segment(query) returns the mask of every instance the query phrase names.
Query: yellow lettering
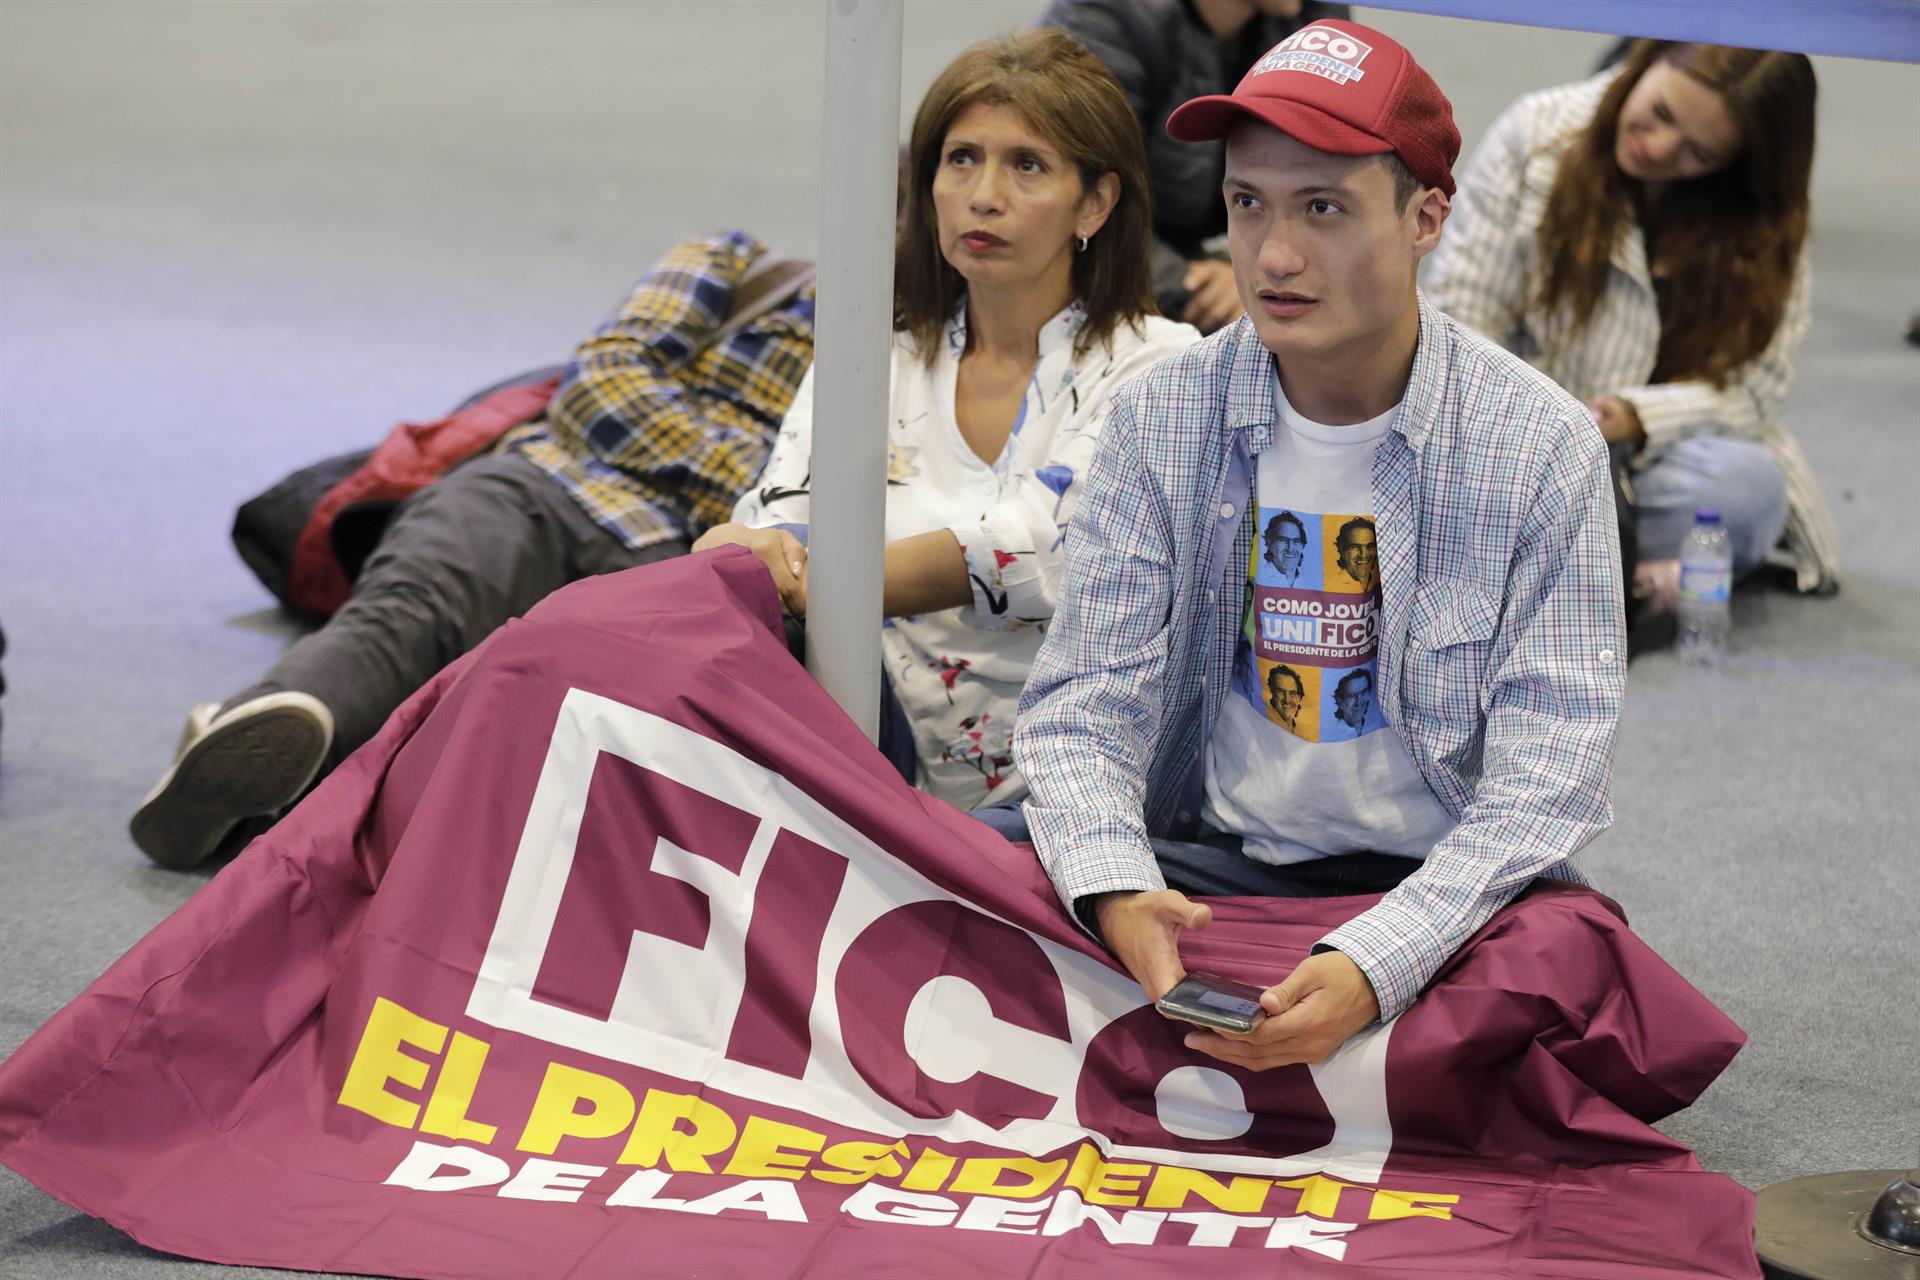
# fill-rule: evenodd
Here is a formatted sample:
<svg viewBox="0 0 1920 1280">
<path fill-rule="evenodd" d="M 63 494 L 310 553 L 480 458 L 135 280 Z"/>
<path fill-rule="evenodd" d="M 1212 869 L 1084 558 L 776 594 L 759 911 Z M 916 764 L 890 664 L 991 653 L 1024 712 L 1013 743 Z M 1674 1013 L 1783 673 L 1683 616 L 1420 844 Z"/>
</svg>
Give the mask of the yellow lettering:
<svg viewBox="0 0 1920 1280">
<path fill-rule="evenodd" d="M 561 1137 L 604 1138 L 623 1132 L 634 1117 L 635 1103 L 630 1091 L 613 1079 L 557 1063 L 550 1063 L 525 1128 L 516 1145 L 519 1150 L 545 1155 L 554 1154 Z M 584 1112 L 578 1108 L 582 1101 L 591 1105 Z"/>
<path fill-rule="evenodd" d="M 389 1125 L 412 1129 L 420 1112 L 419 1105 L 394 1096 L 385 1089 L 390 1080 L 418 1089 L 425 1085 L 431 1064 L 401 1052 L 401 1045 L 412 1045 L 437 1055 L 445 1043 L 449 1028 L 425 1019 L 382 997 L 376 1000 L 342 1086 L 338 1103 L 362 1111 Z"/>
<path fill-rule="evenodd" d="M 1005 1158 L 971 1158 L 962 1163 L 958 1174 L 949 1188 L 952 1193 L 996 1196 L 1021 1199 L 1038 1197 L 1048 1191 L 1060 1178 L 1069 1163 L 1065 1159 L 1043 1161 L 1022 1157 Z M 1025 1180 L 1011 1185 L 998 1181 L 1003 1173 L 1011 1173 Z"/>
<path fill-rule="evenodd" d="M 1066 1181 L 1067 1186 L 1083 1193 L 1095 1176 L 1101 1164 L 1097 1149 L 1090 1144 L 1083 1144 L 1075 1153 Z"/>
<path fill-rule="evenodd" d="M 1189 1196 L 1195 1195 L 1217 1208 L 1230 1213 L 1254 1214 L 1260 1212 L 1271 1184 L 1269 1179 L 1233 1175 L 1226 1184 L 1206 1172 L 1174 1166 L 1157 1166 L 1144 1203 L 1148 1209 L 1178 1209 L 1185 1206 Z"/>
<path fill-rule="evenodd" d="M 1301 1194 L 1293 1210 L 1294 1214 L 1306 1214 L 1331 1221 L 1336 1220 L 1339 1197 L 1343 1191 L 1355 1185 L 1317 1174 L 1301 1178 L 1274 1181 L 1274 1186 L 1300 1190 Z"/>
<path fill-rule="evenodd" d="M 930 1192 L 939 1190 L 956 1165 L 956 1158 L 931 1148 L 925 1148 L 900 1184 L 902 1189 L 913 1191 Z"/>
<path fill-rule="evenodd" d="M 1131 1163 L 1106 1163 L 1099 1156 L 1097 1148 L 1089 1144 L 1083 1144 L 1076 1153 L 1066 1180 L 1067 1185 L 1078 1190 L 1083 1201 L 1090 1204 L 1130 1207 L 1139 1203 L 1139 1182 L 1151 1172 L 1151 1166 Z"/>
<path fill-rule="evenodd" d="M 738 1127 L 727 1113 L 700 1098 L 651 1089 L 642 1101 L 631 1135 L 617 1163 L 655 1166 L 664 1158 L 672 1171 L 708 1174 L 714 1172 L 706 1158 L 730 1148 L 738 1134 Z M 683 1131 L 679 1126 L 684 1121 L 689 1127 Z"/>
<path fill-rule="evenodd" d="M 756 1178 L 779 1178 L 800 1179 L 811 1162 L 813 1153 L 819 1152 L 825 1144 L 824 1134 L 760 1117 L 749 1117 L 740 1135 L 738 1145 L 723 1172 L 728 1175 Z"/>
<path fill-rule="evenodd" d="M 889 1145 L 865 1141 L 848 1141 L 826 1148 L 820 1161 L 831 1168 L 824 1170 L 816 1169 L 810 1174 L 814 1179 L 845 1185 L 858 1185 L 876 1177 L 894 1178 L 900 1176 L 903 1167 L 899 1157 L 908 1153 L 908 1147 L 904 1141 Z"/>
<path fill-rule="evenodd" d="M 467 1116 L 489 1048 L 486 1043 L 460 1032 L 455 1032 L 445 1060 L 427 1103 L 425 1115 L 420 1124 L 420 1131 L 480 1144 L 490 1143 L 496 1135 L 496 1126 L 468 1120 Z"/>
<path fill-rule="evenodd" d="M 1382 1220 L 1415 1217 L 1452 1218 L 1452 1210 L 1446 1206 L 1458 1203 L 1460 1196 L 1381 1190 L 1373 1194 L 1368 1213 L 1369 1219 Z"/>
</svg>

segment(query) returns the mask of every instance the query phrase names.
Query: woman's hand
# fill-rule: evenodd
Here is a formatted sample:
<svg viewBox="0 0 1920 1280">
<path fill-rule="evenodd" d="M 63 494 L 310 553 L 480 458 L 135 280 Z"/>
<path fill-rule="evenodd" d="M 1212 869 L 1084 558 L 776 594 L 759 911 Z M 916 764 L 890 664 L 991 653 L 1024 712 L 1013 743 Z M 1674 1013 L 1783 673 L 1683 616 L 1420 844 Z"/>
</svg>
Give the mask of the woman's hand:
<svg viewBox="0 0 1920 1280">
<path fill-rule="evenodd" d="M 1606 396 L 1595 399 L 1590 407 L 1595 421 L 1608 445 L 1627 443 L 1636 451 L 1645 444 L 1647 437 L 1638 413 L 1630 403 L 1620 396 Z"/>
<path fill-rule="evenodd" d="M 804 617 L 807 605 L 807 548 L 787 530 L 771 528 L 756 528 L 733 522 L 712 527 L 695 542 L 692 549 L 697 552 L 729 544 L 744 546 L 760 559 L 771 573 L 785 612 L 794 617 Z"/>
</svg>

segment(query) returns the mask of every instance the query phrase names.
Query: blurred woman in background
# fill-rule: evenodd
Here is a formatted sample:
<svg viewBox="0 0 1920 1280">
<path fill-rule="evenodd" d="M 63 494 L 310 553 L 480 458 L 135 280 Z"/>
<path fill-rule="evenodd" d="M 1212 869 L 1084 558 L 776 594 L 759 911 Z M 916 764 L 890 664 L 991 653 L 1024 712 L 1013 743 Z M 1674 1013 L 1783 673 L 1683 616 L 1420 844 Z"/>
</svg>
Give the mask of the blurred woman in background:
<svg viewBox="0 0 1920 1280">
<path fill-rule="evenodd" d="M 1780 550 L 1803 592 L 1837 588 L 1836 531 L 1820 486 L 1780 417 L 1809 315 L 1808 229 L 1816 86 L 1811 62 L 1800 54 L 1645 40 L 1634 43 L 1624 63 L 1586 81 L 1528 94 L 1497 119 L 1462 177 L 1442 243 L 1430 260 L 1427 291 L 1444 310 L 1523 357 L 1591 405 L 1597 424 L 1630 476 L 1641 560 L 1634 593 L 1669 608 L 1678 576 L 1676 556 L 1698 508 L 1717 507 L 1732 537 L 1736 573 L 1749 571 Z"/>
</svg>

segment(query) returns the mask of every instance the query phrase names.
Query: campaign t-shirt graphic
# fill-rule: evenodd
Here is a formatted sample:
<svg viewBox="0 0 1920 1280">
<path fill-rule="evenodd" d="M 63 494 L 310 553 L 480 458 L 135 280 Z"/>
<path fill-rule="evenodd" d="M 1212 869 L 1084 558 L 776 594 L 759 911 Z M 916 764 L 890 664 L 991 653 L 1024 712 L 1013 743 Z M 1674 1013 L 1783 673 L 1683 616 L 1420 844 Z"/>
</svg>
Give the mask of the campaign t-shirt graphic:
<svg viewBox="0 0 1920 1280">
<path fill-rule="evenodd" d="M 1363 850 L 1422 858 L 1456 823 L 1423 778 L 1404 744 L 1386 721 L 1377 665 L 1382 613 L 1380 544 L 1392 551 L 1394 531 L 1380 529 L 1371 479 L 1373 457 L 1391 428 L 1394 411 L 1357 425 L 1325 425 L 1300 417 L 1277 388 L 1280 422 L 1271 446 L 1258 455 L 1248 509 L 1242 628 L 1232 695 L 1225 698 L 1209 739 L 1201 820 L 1210 829 L 1239 835 L 1245 855 L 1275 865 Z"/>
<path fill-rule="evenodd" d="M 1358 513 L 1319 513 L 1262 504 L 1258 509 L 1258 530 L 1248 577 L 1249 595 L 1245 618 L 1249 672 L 1241 690 L 1266 718 L 1307 742 L 1357 739 L 1385 727 L 1374 692 L 1380 596 L 1374 521 Z"/>
</svg>

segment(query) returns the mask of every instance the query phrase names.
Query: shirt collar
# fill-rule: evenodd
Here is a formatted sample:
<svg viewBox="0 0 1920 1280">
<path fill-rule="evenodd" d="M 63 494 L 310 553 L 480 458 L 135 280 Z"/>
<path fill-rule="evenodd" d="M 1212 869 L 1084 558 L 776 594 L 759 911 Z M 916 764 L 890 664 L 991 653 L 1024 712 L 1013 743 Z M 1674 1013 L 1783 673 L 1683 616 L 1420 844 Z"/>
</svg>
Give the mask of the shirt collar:
<svg viewBox="0 0 1920 1280">
<path fill-rule="evenodd" d="M 1244 316 L 1232 328 L 1234 348 L 1228 364 L 1226 399 L 1228 429 L 1236 433 L 1246 429 L 1251 452 L 1258 454 L 1271 446 L 1278 417 L 1278 408 L 1271 355 L 1260 340 L 1251 319 Z"/>
<path fill-rule="evenodd" d="M 1616 233 L 1609 257 L 1610 262 L 1636 283 L 1651 292 L 1654 286 L 1643 230 L 1635 220 L 1623 220 Z"/>
<path fill-rule="evenodd" d="M 1414 361 L 1400 411 L 1392 425 L 1416 452 L 1420 450 L 1431 433 L 1445 396 L 1451 338 L 1445 317 L 1422 290 L 1417 295 L 1421 323 Z"/>
<path fill-rule="evenodd" d="M 1235 347 L 1228 364 L 1226 399 L 1227 425 L 1232 432 L 1247 431 L 1250 451 L 1257 454 L 1272 446 L 1278 414 L 1274 369 L 1270 354 L 1260 341 L 1251 320 L 1243 317 L 1232 330 Z M 1391 425 L 1417 451 L 1423 446 L 1435 422 L 1442 397 L 1449 341 L 1441 313 L 1421 290 L 1416 294 L 1421 325 L 1414 360 L 1401 409 Z"/>
<path fill-rule="evenodd" d="M 1069 348 L 1086 322 L 1087 312 L 1081 300 L 1074 300 L 1058 312 L 1040 328 L 1037 343 L 1037 357 L 1042 360 L 1062 348 Z M 948 324 L 946 334 L 947 351 L 955 359 L 964 353 L 968 337 L 967 300 L 963 294 Z"/>
</svg>

